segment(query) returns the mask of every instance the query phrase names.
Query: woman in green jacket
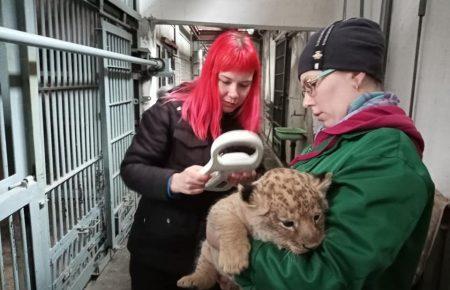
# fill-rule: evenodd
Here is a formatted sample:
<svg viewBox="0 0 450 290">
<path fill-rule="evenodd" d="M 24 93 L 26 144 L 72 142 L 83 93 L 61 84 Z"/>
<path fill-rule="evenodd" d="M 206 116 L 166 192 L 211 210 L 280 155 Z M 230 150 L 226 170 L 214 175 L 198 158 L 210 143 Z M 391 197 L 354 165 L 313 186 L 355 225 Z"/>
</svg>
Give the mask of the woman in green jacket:
<svg viewBox="0 0 450 290">
<path fill-rule="evenodd" d="M 382 91 L 383 65 L 385 50 L 384 39 L 378 24 L 366 19 L 359 18 L 336 22 L 313 35 L 302 53 L 299 63 L 299 78 L 303 93 L 303 103 L 323 125 L 316 134 L 313 145 L 301 155 L 297 156 L 292 165 L 298 170 L 317 174 L 333 172 L 333 182 L 327 194 L 330 206 L 327 216 L 326 238 L 320 247 L 304 255 L 296 255 L 278 248 L 272 244 L 253 240 L 249 268 L 235 278 L 243 289 L 297 290 L 310 289 L 318 290 L 337 289 L 410 289 L 413 277 L 426 236 L 433 202 L 434 186 L 427 170 L 421 160 L 424 144 L 421 136 L 411 121 L 398 106 L 398 98 L 391 93 Z"/>
</svg>

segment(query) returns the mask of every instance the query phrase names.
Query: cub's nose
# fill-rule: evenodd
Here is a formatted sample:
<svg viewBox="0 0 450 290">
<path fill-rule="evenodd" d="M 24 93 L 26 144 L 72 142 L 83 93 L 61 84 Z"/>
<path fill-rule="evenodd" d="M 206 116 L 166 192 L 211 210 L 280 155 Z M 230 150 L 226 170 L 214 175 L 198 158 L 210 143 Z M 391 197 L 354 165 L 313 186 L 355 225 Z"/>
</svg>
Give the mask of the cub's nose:
<svg viewBox="0 0 450 290">
<path fill-rule="evenodd" d="M 308 250 L 313 250 L 319 246 L 320 244 L 321 243 L 317 243 L 313 244 L 305 244 L 301 245 L 304 246 L 302 247 Z"/>
<path fill-rule="evenodd" d="M 319 247 L 323 240 L 324 239 L 318 239 L 320 240 L 310 241 L 304 242 L 302 245 L 305 249 L 310 250 L 317 249 L 315 248 Z"/>
</svg>

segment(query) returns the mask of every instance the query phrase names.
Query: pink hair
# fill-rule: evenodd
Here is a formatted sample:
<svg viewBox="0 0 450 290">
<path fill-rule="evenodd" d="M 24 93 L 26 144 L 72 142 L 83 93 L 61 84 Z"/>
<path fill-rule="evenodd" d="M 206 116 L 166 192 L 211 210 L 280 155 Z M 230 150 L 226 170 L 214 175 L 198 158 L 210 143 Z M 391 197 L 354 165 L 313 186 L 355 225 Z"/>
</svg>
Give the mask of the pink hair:
<svg viewBox="0 0 450 290">
<path fill-rule="evenodd" d="M 185 83 L 177 90 L 168 96 L 168 100 L 183 100 L 182 113 L 182 118 L 190 124 L 196 136 L 204 141 L 209 136 L 216 138 L 222 133 L 221 129 L 222 107 L 218 87 L 218 73 L 227 71 L 242 72 L 254 71 L 253 80 L 248 94 L 244 102 L 237 113 L 239 122 L 244 129 L 255 132 L 259 131 L 261 105 L 260 102 L 260 77 L 261 71 L 259 58 L 256 50 L 250 37 L 235 31 L 228 31 L 219 35 L 209 48 L 208 53 L 199 78 L 191 82 Z"/>
</svg>

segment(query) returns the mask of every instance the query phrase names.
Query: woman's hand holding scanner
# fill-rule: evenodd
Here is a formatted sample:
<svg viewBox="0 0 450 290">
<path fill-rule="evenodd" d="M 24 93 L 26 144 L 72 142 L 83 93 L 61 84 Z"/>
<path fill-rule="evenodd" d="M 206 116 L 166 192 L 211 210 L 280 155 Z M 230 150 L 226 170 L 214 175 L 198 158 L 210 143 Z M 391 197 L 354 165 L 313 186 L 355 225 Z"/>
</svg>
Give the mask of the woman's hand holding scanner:
<svg viewBox="0 0 450 290">
<path fill-rule="evenodd" d="M 263 145 L 258 135 L 250 131 L 244 130 L 235 130 L 224 133 L 215 140 L 211 148 L 211 160 L 201 169 L 201 173 L 206 174 L 211 174 L 211 179 L 205 184 L 205 189 L 211 191 L 225 191 L 231 188 L 237 183 L 247 181 L 254 174 L 254 170 L 259 166 L 263 156 Z M 231 147 L 247 147 L 255 150 L 251 155 L 243 152 L 231 152 L 223 153 Z"/>
<path fill-rule="evenodd" d="M 172 177 L 170 184 L 170 191 L 191 195 L 200 194 L 205 190 L 214 191 L 226 191 L 238 183 L 252 181 L 256 175 L 255 170 L 262 160 L 263 152 L 263 145 L 258 135 L 252 132 L 244 130 L 236 130 L 225 133 L 217 138 L 214 142 L 211 148 L 211 160 L 203 167 L 195 165 L 187 168 L 182 173 L 175 173 Z M 223 153 L 225 150 L 237 146 L 243 146 L 255 149 L 252 155 L 242 152 L 235 152 Z"/>
<path fill-rule="evenodd" d="M 210 174 L 203 174 L 199 171 L 202 169 L 202 166 L 194 165 L 189 167 L 180 173 L 176 173 L 172 176 L 170 184 L 170 190 L 173 192 L 182 193 L 190 195 L 194 195 L 202 193 L 204 191 L 206 182 L 210 179 Z"/>
</svg>

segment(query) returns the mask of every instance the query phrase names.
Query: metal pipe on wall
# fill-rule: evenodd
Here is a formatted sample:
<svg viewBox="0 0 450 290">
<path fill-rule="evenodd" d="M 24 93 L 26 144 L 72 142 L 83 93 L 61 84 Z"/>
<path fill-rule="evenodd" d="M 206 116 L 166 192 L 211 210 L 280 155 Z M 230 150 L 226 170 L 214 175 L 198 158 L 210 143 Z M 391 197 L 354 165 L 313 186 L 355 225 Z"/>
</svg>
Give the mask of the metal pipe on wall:
<svg viewBox="0 0 450 290">
<path fill-rule="evenodd" d="M 364 0 L 360 0 L 360 15 L 358 16 L 363 17 L 364 17 L 364 9 L 365 11 L 364 5 L 364 3 L 365 5 Z"/>
<path fill-rule="evenodd" d="M 347 0 L 344 0 L 343 5 L 343 11 L 342 18 L 344 21 L 347 17 Z"/>
<path fill-rule="evenodd" d="M 418 11 L 419 21 L 418 27 L 416 44 L 414 61 L 413 76 L 412 81 L 410 101 L 409 108 L 409 114 L 408 114 L 410 118 L 413 118 L 415 103 L 416 84 L 418 65 L 418 60 L 420 51 L 421 37 L 423 18 L 426 12 L 426 10 L 427 0 L 421 0 L 419 3 L 419 7 Z"/>
<path fill-rule="evenodd" d="M 383 71 L 386 71 L 387 59 L 389 47 L 390 35 L 391 26 L 392 14 L 392 9 L 393 1 L 391 0 L 382 0 L 381 9 L 382 13 L 381 11 L 380 24 L 381 26 L 385 36 L 385 49 L 386 53 L 384 55 L 383 67 Z"/>
<path fill-rule="evenodd" d="M 0 27 L 0 41 L 10 42 L 18 44 L 30 45 L 31 46 L 72 52 L 81 54 L 114 59 L 151 66 L 155 70 L 164 69 L 164 62 L 159 59 L 145 59 L 134 57 L 127 55 L 87 46 L 43 36 L 3 27 Z"/>
</svg>

